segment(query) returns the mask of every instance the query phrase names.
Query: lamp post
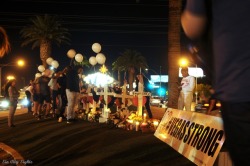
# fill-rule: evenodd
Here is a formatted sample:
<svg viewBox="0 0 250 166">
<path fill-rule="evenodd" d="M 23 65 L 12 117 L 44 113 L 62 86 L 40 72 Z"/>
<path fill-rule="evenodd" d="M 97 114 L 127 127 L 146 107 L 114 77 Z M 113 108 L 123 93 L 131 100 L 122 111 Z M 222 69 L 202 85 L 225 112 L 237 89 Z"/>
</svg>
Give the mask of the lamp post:
<svg viewBox="0 0 250 166">
<path fill-rule="evenodd" d="M 5 64 L 0 64 L 0 96 L 2 96 L 2 68 L 6 67 L 7 66 L 24 66 L 24 61 L 23 60 L 19 60 L 16 62 L 12 62 Z"/>
</svg>

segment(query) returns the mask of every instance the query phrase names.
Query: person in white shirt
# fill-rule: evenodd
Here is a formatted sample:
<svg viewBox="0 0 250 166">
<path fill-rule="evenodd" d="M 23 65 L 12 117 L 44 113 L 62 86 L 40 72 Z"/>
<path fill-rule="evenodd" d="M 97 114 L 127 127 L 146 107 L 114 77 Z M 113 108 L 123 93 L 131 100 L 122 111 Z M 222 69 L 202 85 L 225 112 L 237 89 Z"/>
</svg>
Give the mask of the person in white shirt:
<svg viewBox="0 0 250 166">
<path fill-rule="evenodd" d="M 193 91 L 195 87 L 195 79 L 194 77 L 189 75 L 187 67 L 183 67 L 181 70 L 181 73 L 183 77 L 181 81 L 181 86 L 179 87 L 181 91 L 180 92 L 178 100 L 178 109 L 180 110 L 184 110 L 184 107 L 186 111 L 191 111 L 191 106 L 193 99 Z"/>
</svg>

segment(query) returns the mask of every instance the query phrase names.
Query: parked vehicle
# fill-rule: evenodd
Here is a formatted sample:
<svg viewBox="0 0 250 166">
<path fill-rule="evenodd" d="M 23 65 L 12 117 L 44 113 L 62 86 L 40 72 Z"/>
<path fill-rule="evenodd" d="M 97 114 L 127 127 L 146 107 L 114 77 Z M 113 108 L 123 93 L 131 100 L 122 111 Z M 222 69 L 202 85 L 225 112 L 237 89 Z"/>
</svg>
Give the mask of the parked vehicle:
<svg viewBox="0 0 250 166">
<path fill-rule="evenodd" d="M 153 106 L 160 106 L 161 100 L 162 98 L 158 96 L 152 96 L 150 99 L 150 105 Z"/>
</svg>

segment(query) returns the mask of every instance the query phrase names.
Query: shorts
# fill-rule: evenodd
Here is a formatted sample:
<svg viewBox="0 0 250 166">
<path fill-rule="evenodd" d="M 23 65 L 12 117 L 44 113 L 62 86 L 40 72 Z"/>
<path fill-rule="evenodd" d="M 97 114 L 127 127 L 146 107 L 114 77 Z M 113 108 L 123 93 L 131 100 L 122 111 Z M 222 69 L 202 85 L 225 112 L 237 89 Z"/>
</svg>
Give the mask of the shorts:
<svg viewBox="0 0 250 166">
<path fill-rule="evenodd" d="M 39 102 L 40 100 L 40 94 L 33 94 L 33 101 L 35 102 Z"/>
<path fill-rule="evenodd" d="M 39 98 L 39 103 L 42 104 L 43 104 L 45 100 L 46 103 L 51 103 L 51 99 L 50 95 L 43 95 L 41 94 Z"/>
</svg>

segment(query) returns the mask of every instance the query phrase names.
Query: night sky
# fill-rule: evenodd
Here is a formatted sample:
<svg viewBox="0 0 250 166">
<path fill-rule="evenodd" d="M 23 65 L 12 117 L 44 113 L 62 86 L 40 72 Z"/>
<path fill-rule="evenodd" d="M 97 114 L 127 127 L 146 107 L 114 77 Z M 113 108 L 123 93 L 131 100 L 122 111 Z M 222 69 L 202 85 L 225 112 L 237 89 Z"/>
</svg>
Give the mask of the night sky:
<svg viewBox="0 0 250 166">
<path fill-rule="evenodd" d="M 37 71 L 37 66 L 41 64 L 39 57 L 39 48 L 33 50 L 27 46 L 22 48 L 20 44 L 22 40 L 19 34 L 21 28 L 29 24 L 29 18 L 39 14 L 55 14 L 60 16 L 64 22 L 64 26 L 70 30 L 72 46 L 62 45 L 61 47 L 53 46 L 52 57 L 59 62 L 59 70 L 69 64 L 69 59 L 66 54 L 68 50 L 72 48 L 89 58 L 91 56 L 95 56 L 95 54 L 91 49 L 92 44 L 96 42 L 100 43 L 102 47 L 102 53 L 107 57 L 106 64 L 111 72 L 111 63 L 126 49 L 132 49 L 136 50 L 146 57 L 149 67 L 158 72 L 162 65 L 161 72 L 166 74 L 167 70 L 167 11 L 168 7 L 167 1 L 157 0 L 147 1 L 131 0 L 108 1 L 84 0 L 83 2 L 77 1 L 47 1 L 9 0 L 5 8 L 1 9 L 0 14 L 0 25 L 4 27 L 9 35 L 12 46 L 12 52 L 1 59 L 1 64 L 12 61 L 17 57 L 22 57 L 30 64 L 19 74 L 25 77 L 26 82 L 34 76 Z"/>
<path fill-rule="evenodd" d="M 60 70 L 69 64 L 70 60 L 66 54 L 69 49 L 75 49 L 77 53 L 80 53 L 88 57 L 97 55 L 91 49 L 92 44 L 96 42 L 100 43 L 102 47 L 102 52 L 106 57 L 106 65 L 111 73 L 111 65 L 118 56 L 127 49 L 132 49 L 141 53 L 146 57 L 149 68 L 158 73 L 167 74 L 167 46 L 168 0 L 110 0 L 106 1 L 100 0 L 88 0 L 80 1 L 76 0 L 70 1 L 28 0 L 8 0 L 6 6 L 0 10 L 0 25 L 5 28 L 9 36 L 12 47 L 12 52 L 0 60 L 3 65 L 20 57 L 27 61 L 27 66 L 22 69 L 15 67 L 5 67 L 2 72 L 2 78 L 6 78 L 5 75 L 11 74 L 16 76 L 20 80 L 28 82 L 28 80 L 33 79 L 36 72 L 38 73 L 37 66 L 42 64 L 39 58 L 39 47 L 31 51 L 31 45 L 24 47 L 20 46 L 22 40 L 19 33 L 22 27 L 30 24 L 29 19 L 36 15 L 53 14 L 60 16 L 64 23 L 64 27 L 68 28 L 71 34 L 71 45 L 62 45 L 61 47 L 53 46 L 51 57 L 59 62 L 59 66 L 58 70 Z M 188 41 L 186 38 L 182 47 L 186 50 Z M 85 71 L 93 70 L 93 68 L 86 68 Z M 4 80 L 1 81 L 3 85 Z"/>
</svg>

